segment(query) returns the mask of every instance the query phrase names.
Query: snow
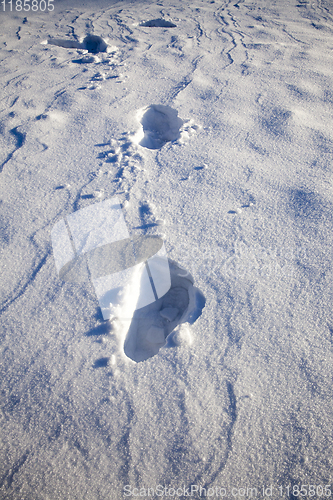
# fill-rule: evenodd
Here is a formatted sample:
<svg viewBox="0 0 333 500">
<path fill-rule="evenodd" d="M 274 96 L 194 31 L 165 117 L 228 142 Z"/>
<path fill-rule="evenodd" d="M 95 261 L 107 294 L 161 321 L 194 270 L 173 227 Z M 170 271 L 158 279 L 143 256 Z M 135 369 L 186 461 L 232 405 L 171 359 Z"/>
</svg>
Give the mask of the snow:
<svg viewBox="0 0 333 500">
<path fill-rule="evenodd" d="M 332 353 L 333 331 L 332 211 L 333 11 L 332 1 L 201 0 L 121 1 L 54 0 L 54 12 L 8 12 L 0 5 L 1 84 L 0 129 L 1 375 L 0 498 L 18 500 L 79 500 L 170 496 L 187 498 L 186 487 L 197 498 L 208 496 L 266 498 L 262 488 L 273 487 L 273 498 L 294 498 L 302 484 L 309 490 L 305 498 L 325 496 L 310 489 L 332 484 Z M 65 234 L 67 222 L 117 197 L 130 238 L 154 236 L 163 239 L 170 266 L 171 289 L 157 300 L 136 311 L 138 278 L 134 276 L 133 286 L 125 287 L 116 308 L 120 320 L 104 321 L 92 280 L 73 283 L 59 279 L 58 271 L 73 249 L 70 245 L 53 249 L 51 234 Z M 96 232 L 90 217 L 76 236 L 80 240 L 84 228 L 93 237 L 113 238 Z"/>
</svg>

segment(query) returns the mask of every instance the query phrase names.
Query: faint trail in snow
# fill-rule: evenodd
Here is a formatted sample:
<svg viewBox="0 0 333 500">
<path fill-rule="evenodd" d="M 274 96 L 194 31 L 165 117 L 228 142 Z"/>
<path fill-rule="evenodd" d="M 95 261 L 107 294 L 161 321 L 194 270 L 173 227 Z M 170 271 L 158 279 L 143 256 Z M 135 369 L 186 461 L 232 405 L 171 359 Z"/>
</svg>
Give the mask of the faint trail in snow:
<svg viewBox="0 0 333 500">
<path fill-rule="evenodd" d="M 229 61 L 229 64 L 224 67 L 225 70 L 226 68 L 234 63 L 234 60 L 231 55 L 231 51 L 236 47 L 236 44 L 233 36 L 229 33 L 223 28 L 222 27 L 222 32 L 229 35 L 231 38 L 231 44 L 234 46 L 225 52 L 225 53 Z M 221 18 L 225 23 L 227 25 L 222 16 L 221 17 Z"/>
<path fill-rule="evenodd" d="M 234 383 L 227 380 L 222 384 L 226 386 L 221 389 L 226 391 L 228 400 L 228 404 L 225 409 L 225 411 L 229 418 L 229 422 L 224 428 L 224 432 L 220 434 L 220 435 L 214 443 L 216 451 L 216 453 L 213 453 L 203 466 L 200 472 L 191 482 L 191 484 L 198 484 L 204 482 L 203 487 L 207 489 L 213 485 L 215 480 L 220 476 L 227 464 L 229 456 L 232 451 L 232 444 L 234 430 L 237 420 L 237 400 L 234 388 Z M 224 449 L 223 456 L 219 457 L 217 453 Z M 190 489 L 191 485 L 186 486 Z"/>
<path fill-rule="evenodd" d="M 188 456 L 189 451 L 193 445 L 192 440 L 188 433 L 185 432 L 179 435 L 178 435 L 170 451 L 172 457 L 171 468 L 171 472 L 174 477 L 176 477 L 182 473 L 183 465 L 183 460 L 185 456 Z M 186 404 L 186 397 L 185 393 L 177 393 L 178 399 L 177 406 L 180 411 L 179 421 L 180 420 L 182 429 L 190 429 L 190 419 L 188 415 L 188 410 Z"/>
<path fill-rule="evenodd" d="M 192 70 L 188 75 L 184 76 L 182 80 L 177 84 L 171 92 L 171 94 L 170 99 L 173 100 L 192 83 L 194 75 L 194 73 L 197 68 L 200 61 L 205 56 L 199 55 L 193 59 L 191 63 L 192 65 Z"/>
<path fill-rule="evenodd" d="M 54 104 L 61 96 L 66 94 L 66 89 L 60 89 L 56 91 L 55 90 L 54 96 L 51 102 L 44 110 L 42 114 L 37 115 L 35 119 L 38 121 L 42 119 L 44 119 L 48 117 L 47 112 L 51 109 Z"/>
<path fill-rule="evenodd" d="M 238 330 L 236 326 L 233 325 L 233 319 L 234 315 L 237 315 L 237 311 L 235 311 L 235 299 L 231 292 L 231 286 L 227 284 L 226 297 L 226 301 L 228 302 L 229 306 L 225 313 L 226 318 L 226 322 L 227 334 L 231 345 L 227 347 L 225 354 L 227 354 L 228 350 L 235 345 L 239 350 L 241 347 L 241 341 L 243 336 L 241 331 Z"/>
<path fill-rule="evenodd" d="M 43 152 L 47 150 L 48 149 L 48 145 L 42 142 L 37 138 L 37 142 L 39 142 L 43 148 Z"/>
<path fill-rule="evenodd" d="M 323 6 L 323 1 L 321 0 L 317 0 L 317 6 L 318 10 L 320 10 L 325 20 L 332 22 L 333 22 L 333 13 L 331 14 L 328 8 Z"/>
<path fill-rule="evenodd" d="M 46 263 L 48 258 L 51 254 L 51 248 L 46 254 L 39 262 L 32 271 L 27 281 L 22 285 L 18 285 L 16 289 L 13 293 L 12 297 L 4 301 L 2 305 L 1 304 L 0 314 L 7 310 L 14 302 L 24 294 L 27 289 L 29 285 L 31 285 L 38 274 Z"/>
<path fill-rule="evenodd" d="M 231 425 L 230 425 L 228 433 L 229 451 L 231 451 L 232 446 L 232 434 L 233 428 L 236 422 L 237 416 L 237 406 L 236 402 L 237 402 L 236 398 L 233 384 L 231 382 L 227 381 L 227 390 L 229 398 L 229 414 L 231 418 Z"/>
<path fill-rule="evenodd" d="M 201 38 L 204 34 L 205 33 L 203 27 L 202 28 L 200 22 L 196 21 L 196 26 L 199 33 L 196 38 L 198 43 L 199 44 L 200 44 L 200 40 Z"/>
<path fill-rule="evenodd" d="M 69 29 L 71 34 L 76 41 L 80 40 L 78 39 L 80 38 L 76 35 L 74 26 L 68 25 L 67 26 Z M 74 19 L 73 24 L 75 21 Z"/>
<path fill-rule="evenodd" d="M 234 429 L 237 419 L 237 409 L 236 398 L 233 384 L 227 380 L 226 384 L 227 386 L 227 390 L 229 398 L 229 406 L 227 410 L 228 414 L 231 419 L 231 421 L 228 427 L 227 434 L 227 448 L 224 460 L 214 474 L 213 473 L 208 484 L 212 484 L 226 466 L 229 456 L 232 451 L 232 441 Z"/>
<path fill-rule="evenodd" d="M 17 87 L 21 86 L 24 81 L 28 79 L 28 77 L 25 73 L 15 76 L 7 81 L 5 85 L 5 87 L 8 87 L 12 82 L 16 88 Z"/>
<path fill-rule="evenodd" d="M 305 42 L 301 40 L 298 38 L 297 38 L 293 35 L 284 27 L 282 30 L 283 32 L 287 34 L 287 36 L 291 38 L 293 40 L 299 43 L 301 43 L 305 45 L 311 45 L 307 42 Z"/>
<path fill-rule="evenodd" d="M 14 478 L 15 474 L 17 474 L 28 458 L 29 454 L 29 453 L 28 449 L 14 464 L 11 468 L 5 475 L 1 481 L 0 484 L 0 488 L 6 484 L 7 488 L 11 488 Z"/>
<path fill-rule="evenodd" d="M 25 142 L 26 134 L 18 131 L 18 126 L 16 127 L 15 127 L 9 131 L 16 139 L 16 143 L 15 148 L 11 153 L 9 153 L 6 159 L 0 166 L 0 173 L 2 173 L 4 167 L 12 158 L 15 153 L 16 152 L 23 146 Z"/>
<path fill-rule="evenodd" d="M 297 38 L 291 33 L 288 30 L 285 23 L 274 21 L 276 20 L 271 20 L 272 24 L 278 27 L 278 28 L 282 28 L 282 32 L 284 33 L 290 38 L 294 41 L 309 46 L 309 43 L 303 41 L 298 38 Z"/>
<path fill-rule="evenodd" d="M 120 16 L 121 10 L 119 13 L 112 16 L 111 15 L 111 20 L 113 19 L 116 23 L 117 25 L 120 29 L 120 35 L 118 35 L 118 38 L 126 44 L 130 42 L 139 43 L 137 42 L 139 41 L 134 39 L 130 36 L 133 35 L 133 30 L 130 29 L 127 24 L 124 23 Z M 126 31 L 129 34 L 125 35 Z"/>
<path fill-rule="evenodd" d="M 83 193 L 84 189 L 91 183 L 91 179 L 87 182 L 79 189 L 73 202 L 73 212 L 75 212 L 81 208 L 79 205 L 81 201 L 81 199 L 86 199 L 89 197 Z M 93 196 L 95 195 L 91 195 L 91 198 L 95 197 Z M 94 176 L 93 179 L 95 176 L 94 174 Z"/>
<path fill-rule="evenodd" d="M 248 59 L 248 55 L 245 49 L 245 45 L 243 41 L 245 34 L 239 30 L 237 21 L 231 13 L 230 9 L 225 9 L 225 14 L 227 15 L 222 15 L 220 11 L 214 12 L 214 17 L 221 26 L 221 32 L 226 35 L 230 37 L 231 48 L 222 51 L 226 56 L 229 62 L 223 69 L 227 68 L 236 62 L 240 66 L 246 66 L 246 62 Z M 241 57 L 238 57 L 238 55 L 233 55 L 232 52 L 243 47 Z M 230 29 L 230 24 L 233 24 L 234 29 Z M 230 22 L 228 21 L 226 16 L 229 16 Z M 220 29 L 216 32 L 220 34 Z"/>
<path fill-rule="evenodd" d="M 126 482 L 126 484 L 130 484 L 130 474 L 132 467 L 131 445 L 131 441 L 130 437 L 133 426 L 133 421 L 135 414 L 133 403 L 130 398 L 128 390 L 122 386 L 121 389 L 124 394 L 124 403 L 125 409 L 124 422 L 125 430 L 120 438 L 117 443 L 117 447 L 119 455 L 123 462 L 122 469 L 122 474 L 124 474 L 124 479 Z"/>
<path fill-rule="evenodd" d="M 324 382 L 322 378 L 315 368 L 309 361 L 308 359 L 302 357 L 298 365 L 301 375 L 304 379 L 305 383 L 308 387 L 308 391 L 312 394 L 313 397 L 319 396 L 323 397 L 324 386 Z"/>
<path fill-rule="evenodd" d="M 333 346 L 333 326 L 329 325 L 328 326 L 328 327 L 330 335 L 330 341 Z"/>
<path fill-rule="evenodd" d="M 191 79 L 189 75 L 187 75 L 176 85 L 174 89 L 171 93 L 171 99 L 173 100 L 184 90 L 185 90 L 188 85 L 192 82 L 192 77 Z"/>
<path fill-rule="evenodd" d="M 10 104 L 10 108 L 14 106 L 18 100 L 19 98 L 19 96 L 16 96 L 13 101 L 11 105 Z"/>
</svg>

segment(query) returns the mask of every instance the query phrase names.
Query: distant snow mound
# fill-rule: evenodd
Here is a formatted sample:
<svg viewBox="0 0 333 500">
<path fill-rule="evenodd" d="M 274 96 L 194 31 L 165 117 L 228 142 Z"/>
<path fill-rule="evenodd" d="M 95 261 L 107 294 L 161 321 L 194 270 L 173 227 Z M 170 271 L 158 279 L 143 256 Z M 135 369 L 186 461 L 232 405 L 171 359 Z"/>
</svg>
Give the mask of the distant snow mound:
<svg viewBox="0 0 333 500">
<path fill-rule="evenodd" d="M 171 280 L 171 286 L 168 292 L 162 297 L 153 303 L 135 311 L 124 344 L 124 352 L 126 356 L 136 362 L 144 361 L 156 355 L 159 351 L 166 343 L 168 336 L 180 325 L 186 323 L 193 324 L 201 314 L 205 304 L 205 298 L 198 288 L 193 285 L 193 277 L 184 269 L 175 262 L 169 259 L 169 264 Z M 191 345 L 192 341 L 191 335 L 188 328 L 183 328 L 176 331 L 174 336 L 170 336 L 170 342 L 167 347 L 171 347 Z"/>
<path fill-rule="evenodd" d="M 172 28 L 177 27 L 175 24 L 169 21 L 159 18 L 159 19 L 150 20 L 143 22 L 142 21 L 139 25 L 143 27 L 155 27 Z"/>
<path fill-rule="evenodd" d="M 178 116 L 178 112 L 169 106 L 159 105 L 152 105 L 144 109 L 141 118 L 142 129 L 138 136 L 138 142 L 140 145 L 149 149 L 160 149 L 168 142 L 178 140 L 181 136 L 181 129 L 183 122 Z"/>
</svg>

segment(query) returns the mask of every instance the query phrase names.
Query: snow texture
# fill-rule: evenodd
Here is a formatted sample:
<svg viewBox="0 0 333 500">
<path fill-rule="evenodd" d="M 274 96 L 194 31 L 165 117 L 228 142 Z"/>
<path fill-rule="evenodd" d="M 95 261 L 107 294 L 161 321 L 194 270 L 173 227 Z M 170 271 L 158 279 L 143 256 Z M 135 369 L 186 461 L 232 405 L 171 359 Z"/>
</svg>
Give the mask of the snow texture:
<svg viewBox="0 0 333 500">
<path fill-rule="evenodd" d="M 9 1 L 0 3 L 1 90 L 0 101 L 0 359 L 0 498 L 6 500 L 103 500 L 127 498 L 161 498 L 156 487 L 183 488 L 194 486 L 192 498 L 216 497 L 222 487 L 226 498 L 299 499 L 297 488 L 307 484 L 304 499 L 330 498 L 319 490 L 333 484 L 332 388 L 333 334 L 333 177 L 333 6 L 331 0 L 191 0 L 127 0 L 55 0 L 53 12 L 9 10 Z M 169 293 L 135 312 L 135 285 L 122 290 L 118 307 L 128 315 L 126 321 L 104 321 L 92 281 L 71 282 L 60 280 L 57 270 L 70 255 L 69 241 L 55 264 L 51 234 L 53 228 L 64 236 L 67 217 L 117 196 L 131 238 L 156 236 L 164 240 L 174 280 Z M 272 487 L 272 496 L 263 495 L 263 488 Z"/>
</svg>

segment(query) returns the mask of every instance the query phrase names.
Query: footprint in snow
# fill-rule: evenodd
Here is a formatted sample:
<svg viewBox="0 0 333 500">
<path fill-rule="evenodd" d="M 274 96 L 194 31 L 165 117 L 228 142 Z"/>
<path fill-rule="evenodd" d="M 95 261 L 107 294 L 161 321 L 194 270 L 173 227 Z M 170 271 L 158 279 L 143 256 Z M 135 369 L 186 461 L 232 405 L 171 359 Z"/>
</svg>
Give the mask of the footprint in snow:
<svg viewBox="0 0 333 500">
<path fill-rule="evenodd" d="M 53 45 L 65 48 L 74 48 L 83 50 L 87 50 L 89 53 L 96 54 L 100 52 L 107 52 L 109 47 L 105 40 L 100 36 L 88 34 L 85 38 L 84 37 L 81 41 L 64 39 L 51 38 L 46 41 L 41 43 L 46 44 Z"/>
<path fill-rule="evenodd" d="M 167 142 L 179 140 L 181 136 L 181 128 L 184 122 L 178 116 L 178 112 L 169 106 L 159 105 L 150 105 L 149 107 L 145 108 L 141 112 L 141 118 L 140 120 L 142 128 L 137 134 L 137 141 L 139 145 L 149 149 L 161 149 Z"/>
<path fill-rule="evenodd" d="M 172 28 L 177 27 L 175 24 L 169 21 L 160 18 L 158 19 L 150 20 L 143 22 L 140 23 L 139 26 L 146 27 L 155 27 Z"/>
<path fill-rule="evenodd" d="M 198 288 L 193 285 L 194 281 L 192 276 L 175 262 L 169 259 L 169 264 L 171 280 L 171 287 L 167 293 L 159 299 L 143 308 L 136 310 L 133 316 L 126 338 L 124 345 L 124 351 L 127 357 L 136 362 L 144 361 L 152 357 L 158 353 L 161 347 L 165 345 L 172 347 L 186 343 L 190 345 L 191 341 L 189 330 L 184 325 L 186 323 L 193 324 L 201 314 L 205 304 L 205 298 Z M 183 325 L 181 329 L 178 326 Z"/>
</svg>

